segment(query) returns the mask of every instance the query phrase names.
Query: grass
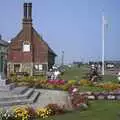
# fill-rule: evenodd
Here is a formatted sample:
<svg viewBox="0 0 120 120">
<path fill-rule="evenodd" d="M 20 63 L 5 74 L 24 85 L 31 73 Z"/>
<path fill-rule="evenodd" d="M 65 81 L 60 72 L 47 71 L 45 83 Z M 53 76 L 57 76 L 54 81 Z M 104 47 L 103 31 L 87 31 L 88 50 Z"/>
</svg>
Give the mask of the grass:
<svg viewBox="0 0 120 120">
<path fill-rule="evenodd" d="M 70 69 L 66 71 L 64 75 L 62 77 L 63 79 L 68 80 L 78 80 L 78 81 L 82 79 L 83 79 L 83 78 L 86 74 L 87 72 L 88 74 L 88 68 L 85 66 L 83 66 L 79 68 L 75 67 Z M 85 91 L 98 92 L 107 91 L 103 88 L 91 86 L 80 86 L 80 90 L 81 92 Z M 103 80 L 99 82 L 108 82 L 117 83 L 117 77 L 113 75 L 104 75 L 102 79 Z"/>
<path fill-rule="evenodd" d="M 75 68 L 72 68 L 65 72 L 65 73 L 62 77 L 63 79 L 68 80 L 78 80 L 82 79 L 82 78 L 86 73 L 87 72 L 86 69 L 82 68 L 78 68 L 74 67 Z"/>
<path fill-rule="evenodd" d="M 103 81 L 107 82 L 111 81 L 109 82 L 117 83 L 117 81 L 118 81 L 116 76 L 114 75 L 104 75 L 103 80 Z"/>
<path fill-rule="evenodd" d="M 80 92 L 84 92 L 88 91 L 95 92 L 101 92 L 106 90 L 103 88 L 91 86 L 80 86 Z"/>
<path fill-rule="evenodd" d="M 48 118 L 45 120 L 120 120 L 120 102 L 118 101 L 90 101 L 90 105 L 88 109 L 85 111 L 76 111 L 69 113 L 65 113 L 67 114 L 60 115 L 53 117 Z"/>
<path fill-rule="evenodd" d="M 51 117 L 46 119 L 47 120 L 120 120 L 120 101 L 113 101 L 101 100 L 98 100 L 94 101 L 90 101 L 90 103 L 89 108 L 85 111 L 75 111 L 61 115 Z M 86 69 L 82 68 L 72 68 L 65 72 L 65 73 L 62 77 L 64 78 L 62 79 L 69 80 L 78 80 L 82 79 L 82 77 L 86 74 L 84 73 L 89 72 Z M 83 91 L 104 91 L 102 90 L 104 89 L 95 87 L 89 86 L 80 86 L 80 90 Z M 114 76 L 110 75 L 106 75 L 103 77 L 103 81 L 106 82 L 116 82 L 117 80 L 118 79 Z"/>
<path fill-rule="evenodd" d="M 75 67 L 70 69 L 66 71 L 64 75 L 63 74 L 62 79 L 69 80 L 79 80 L 83 79 L 83 78 L 86 74 L 87 73 L 89 72 L 87 67 L 85 66 L 83 66 L 79 68 Z M 104 83 L 105 82 L 110 82 L 108 81 L 115 82 L 116 84 L 117 80 L 117 77 L 114 75 L 104 75 L 103 78 Z"/>
</svg>

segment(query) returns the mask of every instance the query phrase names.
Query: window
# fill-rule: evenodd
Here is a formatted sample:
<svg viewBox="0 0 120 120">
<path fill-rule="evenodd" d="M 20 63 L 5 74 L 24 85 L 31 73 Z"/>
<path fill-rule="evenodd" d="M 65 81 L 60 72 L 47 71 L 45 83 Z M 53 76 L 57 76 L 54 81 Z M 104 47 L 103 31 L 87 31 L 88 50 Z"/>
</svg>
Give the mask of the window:
<svg viewBox="0 0 120 120">
<path fill-rule="evenodd" d="M 38 65 L 34 65 L 34 69 L 37 70 L 39 70 L 39 66 Z"/>
<path fill-rule="evenodd" d="M 43 70 L 46 71 L 47 69 L 47 64 L 43 64 Z"/>
<path fill-rule="evenodd" d="M 43 65 L 39 64 L 35 64 L 37 65 L 34 65 L 34 69 L 37 71 L 42 71 L 43 69 Z"/>
<path fill-rule="evenodd" d="M 14 64 L 14 70 L 15 74 L 16 72 L 20 72 L 20 64 Z"/>
<path fill-rule="evenodd" d="M 40 63 L 39 65 L 39 71 L 42 71 L 43 69 L 43 67 Z"/>
</svg>

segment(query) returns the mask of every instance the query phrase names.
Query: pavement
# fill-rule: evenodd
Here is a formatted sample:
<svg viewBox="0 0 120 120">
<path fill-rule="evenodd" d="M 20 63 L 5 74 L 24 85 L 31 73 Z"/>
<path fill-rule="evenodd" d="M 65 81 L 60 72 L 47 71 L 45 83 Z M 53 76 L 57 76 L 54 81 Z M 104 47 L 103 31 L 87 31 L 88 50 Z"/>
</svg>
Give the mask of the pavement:
<svg viewBox="0 0 120 120">
<path fill-rule="evenodd" d="M 60 106 L 61 107 L 65 106 L 63 107 L 67 108 L 65 109 L 72 110 L 72 108 L 69 96 L 67 92 L 58 90 L 53 90 L 39 89 L 33 89 L 37 92 L 40 92 L 40 94 L 35 102 L 31 104 L 27 103 L 29 104 L 25 104 L 25 105 L 32 106 L 34 108 L 42 108 L 48 105 L 49 104 L 56 104 Z M 6 106 L 3 108 L 7 109 L 11 109 L 12 106 Z M 7 93 L 8 96 L 12 95 L 14 95 L 10 92 Z M 0 92 L 2 96 L 5 95 L 3 92 Z M 23 105 L 14 105 L 17 106 L 25 106 Z"/>
<path fill-rule="evenodd" d="M 40 92 L 40 94 L 37 100 L 34 104 L 31 105 L 36 108 L 37 107 L 44 107 L 49 104 L 52 103 L 53 104 L 57 104 L 61 106 L 62 108 L 63 104 L 65 108 L 69 108 L 68 107 L 70 108 L 71 106 L 69 98 L 68 93 L 64 91 L 54 90 L 49 90 L 41 89 L 37 89 L 35 90 Z"/>
</svg>

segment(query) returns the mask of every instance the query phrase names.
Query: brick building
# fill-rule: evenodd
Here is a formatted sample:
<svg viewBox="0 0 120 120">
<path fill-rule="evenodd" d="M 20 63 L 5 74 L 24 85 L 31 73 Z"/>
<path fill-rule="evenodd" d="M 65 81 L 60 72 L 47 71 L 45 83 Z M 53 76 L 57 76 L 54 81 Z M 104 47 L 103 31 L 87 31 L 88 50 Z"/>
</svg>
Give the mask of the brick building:
<svg viewBox="0 0 120 120">
<path fill-rule="evenodd" d="M 0 73 L 2 73 L 6 74 L 7 70 L 6 72 L 7 64 L 7 56 L 8 42 L 4 40 L 3 41 L 1 34 L 0 36 Z"/>
<path fill-rule="evenodd" d="M 23 26 L 21 31 L 12 39 L 8 49 L 8 59 L 7 68 L 8 76 L 10 73 L 21 72 L 26 72 L 30 74 L 28 75 L 33 75 L 42 71 L 46 71 L 50 68 L 51 68 L 55 61 L 55 57 L 56 55 L 46 42 L 43 39 L 33 27 L 32 24 L 32 3 L 24 3 L 24 9 Z"/>
</svg>

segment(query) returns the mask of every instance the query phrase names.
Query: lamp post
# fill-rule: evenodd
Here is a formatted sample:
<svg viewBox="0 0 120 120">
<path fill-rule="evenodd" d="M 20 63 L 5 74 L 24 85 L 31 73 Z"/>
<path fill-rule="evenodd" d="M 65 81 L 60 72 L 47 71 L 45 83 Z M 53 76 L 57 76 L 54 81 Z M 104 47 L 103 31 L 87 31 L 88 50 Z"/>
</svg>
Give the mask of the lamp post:
<svg viewBox="0 0 120 120">
<path fill-rule="evenodd" d="M 64 64 L 64 51 L 62 51 L 62 55 L 61 64 L 62 67 Z"/>
<path fill-rule="evenodd" d="M 104 45 L 105 33 L 105 24 L 104 20 L 105 22 L 104 16 L 103 14 L 102 19 L 102 75 L 104 75 Z"/>
<path fill-rule="evenodd" d="M 102 75 L 106 74 L 104 72 L 105 67 L 104 64 L 104 53 L 105 39 L 105 28 L 108 28 L 108 24 L 106 19 L 105 18 L 103 13 L 102 18 Z"/>
</svg>

